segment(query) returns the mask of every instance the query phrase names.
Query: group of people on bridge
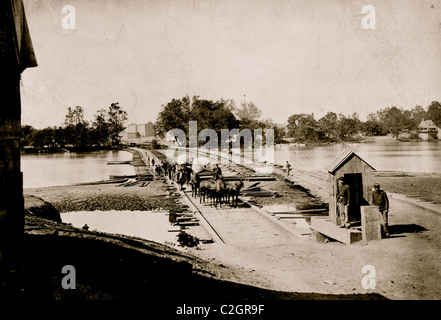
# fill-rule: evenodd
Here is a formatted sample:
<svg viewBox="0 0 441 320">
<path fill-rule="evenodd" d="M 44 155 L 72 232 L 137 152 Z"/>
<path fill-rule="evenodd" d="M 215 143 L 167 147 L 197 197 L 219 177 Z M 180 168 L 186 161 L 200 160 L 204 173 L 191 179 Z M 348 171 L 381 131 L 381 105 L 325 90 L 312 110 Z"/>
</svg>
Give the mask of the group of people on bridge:
<svg viewBox="0 0 441 320">
<path fill-rule="evenodd" d="M 238 206 L 238 195 L 244 184 L 242 180 L 236 181 L 226 182 L 223 176 L 222 171 L 217 163 L 212 170 L 205 170 L 204 178 L 202 178 L 201 173 L 194 171 L 189 163 L 180 164 L 157 160 L 159 163 L 153 158 L 150 163 L 156 177 L 168 177 L 169 180 L 174 182 L 178 185 L 180 190 L 182 190 L 184 184 L 191 187 L 192 193 L 192 197 L 200 199 L 199 203 L 206 202 L 216 207 L 221 206 L 223 202 L 236 207 Z"/>
</svg>

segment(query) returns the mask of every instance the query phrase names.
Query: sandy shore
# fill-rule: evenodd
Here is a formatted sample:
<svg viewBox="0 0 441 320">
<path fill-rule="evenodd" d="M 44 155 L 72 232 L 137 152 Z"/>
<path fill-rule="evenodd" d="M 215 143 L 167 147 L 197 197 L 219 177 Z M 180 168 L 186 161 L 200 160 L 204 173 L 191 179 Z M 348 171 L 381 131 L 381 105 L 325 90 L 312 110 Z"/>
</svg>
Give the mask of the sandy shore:
<svg viewBox="0 0 441 320">
<path fill-rule="evenodd" d="M 30 194 L 39 197 L 52 204 L 61 213 L 75 211 L 87 211 L 100 210 L 104 211 L 111 210 L 142 210 L 146 211 L 153 210 L 165 210 L 169 211 L 182 209 L 179 203 L 176 202 L 174 198 L 167 197 L 167 185 L 161 180 L 149 181 L 149 185 L 145 187 L 133 186 L 135 187 L 123 187 L 116 184 L 105 184 L 51 187 L 43 188 L 25 189 L 23 194 Z"/>
</svg>

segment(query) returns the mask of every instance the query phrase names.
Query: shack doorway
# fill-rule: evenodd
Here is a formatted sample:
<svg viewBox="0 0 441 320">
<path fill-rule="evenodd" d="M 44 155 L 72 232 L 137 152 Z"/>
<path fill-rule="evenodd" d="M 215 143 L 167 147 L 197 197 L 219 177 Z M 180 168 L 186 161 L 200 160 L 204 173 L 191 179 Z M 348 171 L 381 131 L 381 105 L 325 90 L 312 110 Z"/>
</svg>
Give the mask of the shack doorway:
<svg viewBox="0 0 441 320">
<path fill-rule="evenodd" d="M 347 173 L 349 174 L 344 174 L 344 178 L 346 183 L 349 187 L 350 193 L 350 205 L 348 209 L 349 217 L 349 221 L 354 222 L 361 222 L 361 211 L 360 207 L 366 205 L 370 204 L 365 200 L 363 194 L 363 180 L 362 173 Z"/>
</svg>

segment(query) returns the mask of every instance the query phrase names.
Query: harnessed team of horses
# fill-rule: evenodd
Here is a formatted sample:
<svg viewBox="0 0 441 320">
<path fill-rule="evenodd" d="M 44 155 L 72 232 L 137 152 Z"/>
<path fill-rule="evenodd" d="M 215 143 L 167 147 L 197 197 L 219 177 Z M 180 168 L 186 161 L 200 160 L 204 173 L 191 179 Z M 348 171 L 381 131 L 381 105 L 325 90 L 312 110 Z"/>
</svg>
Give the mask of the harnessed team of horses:
<svg viewBox="0 0 441 320">
<path fill-rule="evenodd" d="M 213 172 L 214 173 L 212 177 L 208 179 L 202 179 L 200 174 L 196 172 L 190 167 L 186 165 L 168 164 L 167 161 L 154 166 L 155 174 L 158 176 L 167 176 L 179 186 L 179 190 L 182 190 L 184 184 L 191 185 L 192 193 L 192 197 L 196 198 L 199 197 L 201 203 L 206 201 L 217 208 L 217 205 L 221 206 L 224 203 L 234 207 L 238 207 L 238 196 L 240 191 L 244 185 L 243 180 L 237 181 L 226 182 L 221 173 Z"/>
<path fill-rule="evenodd" d="M 222 203 L 226 203 L 231 206 L 236 207 L 238 206 L 238 195 L 244 184 L 242 180 L 236 181 L 227 182 L 224 180 L 222 175 L 214 175 L 212 178 L 201 181 L 200 177 L 198 173 L 192 172 L 191 176 L 192 196 L 196 198 L 199 194 L 200 203 L 205 202 L 206 198 L 209 203 L 213 205 L 217 208 L 217 204 L 221 207 Z"/>
<path fill-rule="evenodd" d="M 175 176 L 175 181 L 180 187 L 181 191 L 183 184 L 191 184 L 192 197 L 196 198 L 199 197 L 199 203 L 205 202 L 207 201 L 210 205 L 214 205 L 217 209 L 217 204 L 221 207 L 223 203 L 236 207 L 238 206 L 238 195 L 244 184 L 242 180 L 236 181 L 226 182 L 221 174 L 219 175 L 214 175 L 208 179 L 202 179 L 199 173 L 195 172 L 189 167 L 190 171 L 180 170 Z"/>
</svg>

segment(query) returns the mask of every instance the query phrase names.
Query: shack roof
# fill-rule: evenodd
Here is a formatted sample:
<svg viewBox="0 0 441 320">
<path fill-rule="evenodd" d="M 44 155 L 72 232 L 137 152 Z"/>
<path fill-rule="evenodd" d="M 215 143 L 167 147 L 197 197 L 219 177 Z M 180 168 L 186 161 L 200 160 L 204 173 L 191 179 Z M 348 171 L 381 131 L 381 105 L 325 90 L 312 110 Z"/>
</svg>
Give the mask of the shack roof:
<svg viewBox="0 0 441 320">
<path fill-rule="evenodd" d="M 340 156 L 329 165 L 326 169 L 329 173 L 333 174 L 347 162 L 354 157 L 354 156 L 358 158 L 374 170 L 375 170 L 373 167 L 360 157 L 351 150 L 348 149 L 343 152 Z"/>
<path fill-rule="evenodd" d="M 419 125 L 418 127 L 421 128 L 432 128 L 436 129 L 437 127 L 433 122 L 433 121 L 429 119 L 430 120 L 425 120 L 423 119 Z"/>
</svg>

